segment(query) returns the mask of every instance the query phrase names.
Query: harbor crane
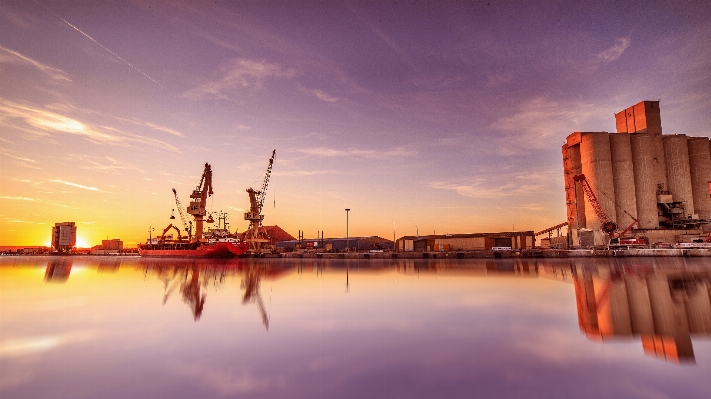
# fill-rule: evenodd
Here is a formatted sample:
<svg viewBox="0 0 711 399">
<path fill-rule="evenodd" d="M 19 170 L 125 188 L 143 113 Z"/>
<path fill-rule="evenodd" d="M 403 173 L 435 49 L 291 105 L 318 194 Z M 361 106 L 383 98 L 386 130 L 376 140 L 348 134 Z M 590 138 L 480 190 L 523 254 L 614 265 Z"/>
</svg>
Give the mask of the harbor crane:
<svg viewBox="0 0 711 399">
<path fill-rule="evenodd" d="M 175 188 L 173 188 L 172 191 L 174 195 L 176 204 L 181 220 L 183 224 L 184 228 L 188 235 L 188 240 L 191 241 L 192 239 L 192 221 L 190 221 L 190 225 L 187 221 L 185 215 L 183 211 L 183 207 L 179 199 L 177 192 Z M 170 219 L 175 219 L 175 215 L 171 215 Z"/>
<path fill-rule="evenodd" d="M 212 179 L 212 173 L 211 166 L 205 162 L 204 171 L 199 184 L 190 196 L 190 203 L 187 209 L 187 213 L 193 215 L 195 222 L 195 241 L 201 241 L 203 237 L 203 218 L 207 213 L 206 208 L 207 198 L 213 194 Z"/>
<path fill-rule="evenodd" d="M 617 234 L 617 224 L 611 220 L 606 214 L 603 209 L 584 174 L 574 175 L 573 179 L 575 182 L 579 182 L 589 202 L 600 221 L 602 230 L 607 233 L 614 242 L 618 243 L 622 243 L 622 238 L 631 230 L 633 226 L 639 222 L 636 218 L 623 209 L 621 210 L 633 219 L 632 223 L 623 231 Z M 646 240 L 640 239 L 630 244 L 646 244 Z"/>
<path fill-rule="evenodd" d="M 264 216 L 261 214 L 272 169 L 275 158 L 276 149 L 274 149 L 270 158 L 261 189 L 257 191 L 250 187 L 246 190 L 249 196 L 250 202 L 250 211 L 244 213 L 244 219 L 250 222 L 249 228 L 246 232 L 244 241 L 249 242 L 253 252 L 258 254 L 262 252 L 262 244 L 270 241 L 268 235 L 264 230 L 262 224 Z"/>
</svg>

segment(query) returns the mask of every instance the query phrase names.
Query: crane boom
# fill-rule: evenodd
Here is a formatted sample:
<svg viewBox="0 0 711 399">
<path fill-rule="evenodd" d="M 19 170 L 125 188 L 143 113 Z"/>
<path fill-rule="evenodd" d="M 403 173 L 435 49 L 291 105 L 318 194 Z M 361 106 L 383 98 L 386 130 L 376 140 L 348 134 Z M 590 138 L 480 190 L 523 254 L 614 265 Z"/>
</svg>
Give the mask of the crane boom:
<svg viewBox="0 0 711 399">
<path fill-rule="evenodd" d="M 617 224 L 609 219 L 598 200 L 584 174 L 583 174 L 573 176 L 573 180 L 580 183 L 583 190 L 600 221 L 602 230 L 609 234 L 611 238 L 615 238 L 615 232 L 617 229 Z M 630 231 L 634 225 L 638 223 L 637 219 L 625 211 L 625 213 L 633 219 L 632 223 L 623 231 L 617 235 L 617 238 L 623 237 L 626 233 Z"/>
<path fill-rule="evenodd" d="M 191 226 L 190 228 L 187 221 L 183 211 L 183 207 L 179 199 L 177 192 L 175 188 L 172 189 L 175 198 L 176 206 L 178 210 L 179 214 L 185 230 L 188 234 L 189 239 L 191 239 L 192 235 Z"/>
<path fill-rule="evenodd" d="M 260 214 L 263 208 L 263 204 L 266 197 L 266 192 L 275 158 L 276 149 L 274 149 L 270 158 L 261 189 L 259 192 L 258 203 Z"/>
</svg>

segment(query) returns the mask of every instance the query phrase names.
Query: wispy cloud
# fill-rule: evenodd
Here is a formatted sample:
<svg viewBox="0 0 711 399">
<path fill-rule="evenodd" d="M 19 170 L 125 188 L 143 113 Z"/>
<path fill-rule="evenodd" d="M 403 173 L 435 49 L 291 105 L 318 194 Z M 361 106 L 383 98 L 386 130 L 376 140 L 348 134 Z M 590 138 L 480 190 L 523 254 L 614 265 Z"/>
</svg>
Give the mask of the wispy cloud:
<svg viewBox="0 0 711 399">
<path fill-rule="evenodd" d="M 304 154 L 327 157 L 356 157 L 376 159 L 385 159 L 395 157 L 408 157 L 417 155 L 417 152 L 413 150 L 409 150 L 403 147 L 398 147 L 391 150 L 383 151 L 373 150 L 351 149 L 345 150 L 322 147 L 316 147 L 299 150 Z"/>
<path fill-rule="evenodd" d="M 132 164 L 109 157 L 98 157 L 87 155 L 70 154 L 69 156 L 87 164 L 86 168 L 90 168 L 93 170 L 109 171 L 124 170 L 130 170 L 137 171 L 144 174 L 143 170 Z"/>
<path fill-rule="evenodd" d="M 59 69 L 51 67 L 24 55 L 16 51 L 7 48 L 0 45 L 0 64 L 13 64 L 30 66 L 42 72 L 52 79 L 59 81 L 71 82 L 71 80 L 65 72 Z"/>
<path fill-rule="evenodd" d="M 624 37 L 622 38 L 618 38 L 613 46 L 597 54 L 596 58 L 600 64 L 606 64 L 614 61 L 618 59 L 625 51 L 629 47 L 631 43 L 631 39 L 628 37 Z"/>
<path fill-rule="evenodd" d="M 454 191 L 463 196 L 480 199 L 499 199 L 515 197 L 520 198 L 533 195 L 549 194 L 555 190 L 555 185 L 558 180 L 558 170 L 543 170 L 536 173 L 496 173 L 495 177 L 485 172 L 477 173 L 477 177 L 465 177 L 447 180 L 429 182 L 429 188 Z M 528 204 L 525 209 L 539 209 L 536 204 Z"/>
<path fill-rule="evenodd" d="M 334 102 L 338 101 L 338 98 L 327 94 L 321 90 L 317 89 L 315 89 L 311 91 L 316 97 L 324 101 L 329 102 Z"/>
<path fill-rule="evenodd" d="M 102 191 L 95 187 L 87 186 L 75 183 L 62 180 L 52 180 L 52 182 L 57 183 L 59 183 L 74 187 L 92 191 Z"/>
<path fill-rule="evenodd" d="M 234 59 L 227 63 L 221 68 L 220 75 L 216 80 L 205 83 L 184 93 L 184 97 L 195 98 L 213 97 L 227 99 L 229 97 L 228 93 L 236 89 L 252 87 L 253 88 L 261 88 L 264 82 L 269 78 L 288 78 L 294 76 L 294 71 L 289 69 L 285 70 L 280 65 L 262 60 Z"/>
<path fill-rule="evenodd" d="M 17 121 L 24 122 L 31 132 L 36 135 L 60 133 L 80 136 L 95 143 L 119 145 L 125 146 L 132 142 L 150 145 L 174 152 L 179 152 L 177 148 L 165 142 L 124 131 L 108 126 L 94 126 L 65 115 L 29 105 L 0 99 L 0 115 L 4 114 L 7 118 L 0 118 L 0 125 L 9 128 L 24 128 Z M 68 110 L 72 107 L 52 105 L 56 109 Z"/>
<path fill-rule="evenodd" d="M 342 171 L 332 170 L 320 170 L 316 171 L 296 170 L 290 171 L 280 171 L 274 172 L 274 176 L 288 176 L 293 177 L 306 176 L 329 175 L 339 175 L 344 173 Z"/>
<path fill-rule="evenodd" d="M 36 199 L 28 197 L 16 196 L 10 196 L 2 195 L 1 197 L 0 195 L 0 199 L 14 200 L 25 201 L 36 201 Z"/>
<path fill-rule="evenodd" d="M 489 126 L 503 132 L 498 148 L 501 155 L 510 155 L 518 153 L 523 149 L 531 149 L 551 148 L 557 140 L 561 142 L 567 135 L 580 128 L 588 120 L 592 117 L 603 113 L 605 109 L 599 104 L 595 106 L 583 103 L 572 103 L 562 104 L 542 98 L 535 98 L 522 103 L 513 115 L 500 118 Z"/>
<path fill-rule="evenodd" d="M 41 168 L 37 165 L 37 161 L 29 158 L 20 157 L 12 154 L 6 151 L 0 151 L 0 155 L 6 156 L 10 158 L 14 159 L 14 163 L 23 167 L 40 170 Z"/>
</svg>

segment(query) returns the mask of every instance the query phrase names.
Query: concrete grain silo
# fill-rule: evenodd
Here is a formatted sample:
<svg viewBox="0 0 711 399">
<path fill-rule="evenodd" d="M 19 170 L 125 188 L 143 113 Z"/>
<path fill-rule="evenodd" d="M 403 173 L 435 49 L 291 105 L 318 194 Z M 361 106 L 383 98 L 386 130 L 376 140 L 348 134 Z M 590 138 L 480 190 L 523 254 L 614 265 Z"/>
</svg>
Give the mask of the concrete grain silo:
<svg viewBox="0 0 711 399">
<path fill-rule="evenodd" d="M 639 228 L 648 229 L 654 229 L 659 227 L 657 204 L 657 180 L 655 164 L 653 134 L 638 133 L 630 135 L 633 161 L 634 183 L 636 196 L 637 212 L 637 217 L 639 221 Z"/>
<path fill-rule="evenodd" d="M 631 135 L 627 134 L 611 134 L 609 137 L 610 141 L 612 165 L 616 207 L 616 219 L 619 227 L 623 229 L 630 225 L 637 213 L 637 207 L 631 144 Z"/>
<path fill-rule="evenodd" d="M 568 225 L 574 229 L 585 228 L 586 224 L 585 211 L 585 200 L 583 191 L 577 187 L 573 177 L 582 173 L 581 157 L 580 150 L 580 141 L 581 133 L 577 132 L 570 135 L 562 149 L 564 162 L 567 217 Z"/>
<path fill-rule="evenodd" d="M 570 245 L 574 246 L 601 245 L 607 235 L 602 231 L 600 218 L 582 189 L 581 183 L 574 180 L 574 176 L 584 174 L 607 218 L 617 224 L 617 231 L 611 234 L 614 238 L 632 224 L 634 217 L 639 221 L 627 236 L 644 236 L 652 243 L 690 242 L 706 236 L 701 234 L 711 228 L 711 143 L 707 137 L 691 138 L 684 135 L 663 135 L 658 101 L 643 101 L 615 114 L 617 133 L 597 132 L 576 132 L 568 136 L 562 148 Z M 590 236 L 594 237 L 594 244 L 590 244 Z"/>
<path fill-rule="evenodd" d="M 687 143 L 687 136 L 683 135 L 669 135 L 663 136 L 664 150 L 666 162 L 667 187 L 675 202 L 682 202 L 684 206 L 684 212 L 683 217 L 686 218 L 694 214 L 694 205 L 690 173 L 689 158 L 689 153 Z"/>
<path fill-rule="evenodd" d="M 584 133 L 581 138 L 580 148 L 582 172 L 586 177 L 592 188 L 604 212 L 611 221 L 616 222 L 615 197 L 615 189 L 613 175 L 611 152 L 609 134 L 606 132 L 592 132 L 588 133 Z M 601 221 L 589 201 L 585 201 L 585 215 L 587 228 L 596 230 L 601 229 Z"/>
<path fill-rule="evenodd" d="M 708 138 L 702 137 L 688 137 L 689 162 L 690 173 L 694 203 L 694 209 L 700 219 L 711 219 L 711 143 Z"/>
</svg>

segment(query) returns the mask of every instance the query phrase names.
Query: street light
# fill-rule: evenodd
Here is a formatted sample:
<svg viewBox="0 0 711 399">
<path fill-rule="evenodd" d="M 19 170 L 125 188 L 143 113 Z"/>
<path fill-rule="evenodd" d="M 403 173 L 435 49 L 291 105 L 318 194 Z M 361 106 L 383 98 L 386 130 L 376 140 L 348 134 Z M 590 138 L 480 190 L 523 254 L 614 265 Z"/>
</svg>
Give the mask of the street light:
<svg viewBox="0 0 711 399">
<path fill-rule="evenodd" d="M 345 210 L 347 215 L 347 251 L 349 251 L 349 220 L 348 216 L 349 214 L 350 208 L 346 208 Z"/>
</svg>

